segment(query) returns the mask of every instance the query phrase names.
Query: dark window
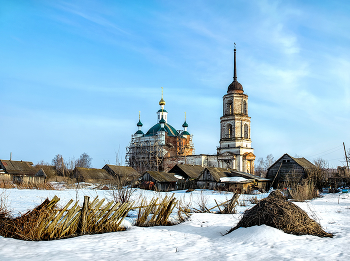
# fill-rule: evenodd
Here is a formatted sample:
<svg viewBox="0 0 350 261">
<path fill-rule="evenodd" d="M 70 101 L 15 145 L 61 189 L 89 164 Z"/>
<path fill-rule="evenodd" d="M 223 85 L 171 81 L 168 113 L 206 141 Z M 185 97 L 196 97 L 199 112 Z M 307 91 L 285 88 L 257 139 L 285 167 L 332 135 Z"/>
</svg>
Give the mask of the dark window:
<svg viewBox="0 0 350 261">
<path fill-rule="evenodd" d="M 243 101 L 243 114 L 247 114 L 247 105 L 246 101 Z"/>
<path fill-rule="evenodd" d="M 246 123 L 244 126 L 244 138 L 247 139 L 248 139 L 249 135 L 248 134 L 248 126 Z"/>
</svg>

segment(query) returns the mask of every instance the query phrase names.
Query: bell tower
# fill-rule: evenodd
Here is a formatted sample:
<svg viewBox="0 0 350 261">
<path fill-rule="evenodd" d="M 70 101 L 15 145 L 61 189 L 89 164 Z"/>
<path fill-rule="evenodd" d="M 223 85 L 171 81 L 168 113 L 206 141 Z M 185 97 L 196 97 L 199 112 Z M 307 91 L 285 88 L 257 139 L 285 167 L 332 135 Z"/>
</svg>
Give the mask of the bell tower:
<svg viewBox="0 0 350 261">
<path fill-rule="evenodd" d="M 248 115 L 248 95 L 244 94 L 243 87 L 237 80 L 236 61 L 236 45 L 234 51 L 234 71 L 233 82 L 228 87 L 227 93 L 223 97 L 223 115 L 220 119 L 220 145 L 217 150 L 218 162 L 218 166 L 222 168 L 230 168 L 235 169 L 238 171 L 246 172 L 254 174 L 254 163 L 255 157 L 253 148 L 251 146 L 251 139 L 250 135 L 251 125 L 251 119 Z"/>
</svg>

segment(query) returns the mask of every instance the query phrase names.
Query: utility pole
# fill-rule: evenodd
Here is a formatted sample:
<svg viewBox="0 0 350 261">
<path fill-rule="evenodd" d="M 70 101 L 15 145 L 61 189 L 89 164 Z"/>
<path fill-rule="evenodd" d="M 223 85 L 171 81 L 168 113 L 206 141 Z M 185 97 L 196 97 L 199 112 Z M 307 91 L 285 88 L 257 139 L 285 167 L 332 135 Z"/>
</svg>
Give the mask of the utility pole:
<svg viewBox="0 0 350 261">
<path fill-rule="evenodd" d="M 343 142 L 344 151 L 345 155 L 346 162 L 347 164 L 347 168 L 349 171 L 349 166 L 347 153 L 346 152 L 345 143 Z"/>
</svg>

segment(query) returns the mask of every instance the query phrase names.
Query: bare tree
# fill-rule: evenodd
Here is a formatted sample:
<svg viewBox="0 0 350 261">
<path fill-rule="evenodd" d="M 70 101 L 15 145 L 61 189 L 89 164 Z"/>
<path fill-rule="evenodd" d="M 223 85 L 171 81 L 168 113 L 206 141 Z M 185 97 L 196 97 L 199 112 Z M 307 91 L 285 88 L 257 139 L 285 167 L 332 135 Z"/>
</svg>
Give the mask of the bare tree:
<svg viewBox="0 0 350 261">
<path fill-rule="evenodd" d="M 266 177 L 267 171 L 267 170 L 274 162 L 274 158 L 272 154 L 268 154 L 264 160 L 264 158 L 260 158 L 257 160 L 257 164 L 255 168 L 255 175 L 263 177 Z"/>
<path fill-rule="evenodd" d="M 62 155 L 58 154 L 53 158 L 52 163 L 52 165 L 55 166 L 56 170 L 60 173 L 61 173 L 62 176 L 65 176 L 65 167 L 66 169 Z"/>
<path fill-rule="evenodd" d="M 92 159 L 88 154 L 84 152 L 85 153 L 81 154 L 79 159 L 75 161 L 75 167 L 91 168 L 89 167 L 91 167 L 91 163 Z"/>
<path fill-rule="evenodd" d="M 321 158 L 317 158 L 319 159 L 314 160 L 314 163 L 315 167 L 307 171 L 308 175 L 308 179 L 312 181 L 315 185 L 316 188 L 321 189 L 325 186 L 327 179 L 327 175 L 329 167 L 329 165 L 327 161 Z"/>
</svg>

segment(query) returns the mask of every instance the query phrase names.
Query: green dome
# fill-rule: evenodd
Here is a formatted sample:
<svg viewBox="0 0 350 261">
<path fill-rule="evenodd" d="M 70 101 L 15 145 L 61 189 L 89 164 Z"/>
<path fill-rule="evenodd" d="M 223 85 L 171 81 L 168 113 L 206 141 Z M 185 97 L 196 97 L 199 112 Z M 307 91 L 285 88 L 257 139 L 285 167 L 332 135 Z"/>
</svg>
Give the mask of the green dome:
<svg viewBox="0 0 350 261">
<path fill-rule="evenodd" d="M 179 134 L 174 127 L 173 127 L 169 124 L 165 123 L 164 125 L 165 131 L 166 131 L 168 136 L 178 136 Z M 146 136 L 154 136 L 158 133 L 157 132 L 161 130 L 161 125 L 162 124 L 158 123 L 157 124 L 153 126 L 153 127 L 149 129 L 145 135 Z"/>
<path fill-rule="evenodd" d="M 185 131 L 184 130 L 181 134 L 182 136 L 185 135 L 190 135 L 189 132 Z"/>
<path fill-rule="evenodd" d="M 186 121 L 185 121 L 183 125 L 181 126 L 184 127 L 188 127 L 188 125 Z"/>
<path fill-rule="evenodd" d="M 142 127 L 143 125 L 141 121 L 139 119 L 139 122 L 137 124 L 138 127 Z"/>
<path fill-rule="evenodd" d="M 161 123 L 166 123 L 166 122 L 163 117 L 162 117 L 160 121 L 158 122 Z"/>
<path fill-rule="evenodd" d="M 135 135 L 138 134 L 144 135 L 144 133 L 140 130 L 138 130 L 135 134 Z"/>
</svg>

